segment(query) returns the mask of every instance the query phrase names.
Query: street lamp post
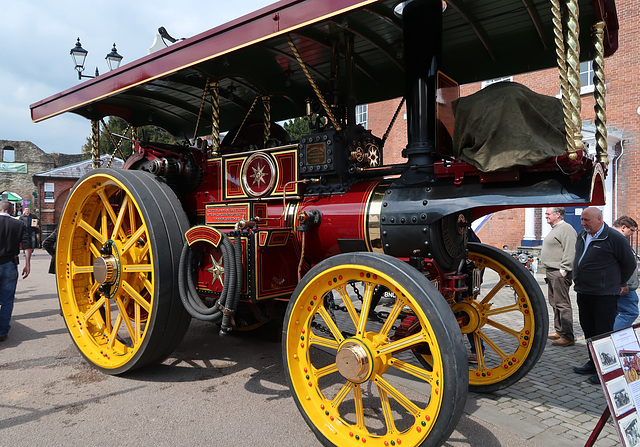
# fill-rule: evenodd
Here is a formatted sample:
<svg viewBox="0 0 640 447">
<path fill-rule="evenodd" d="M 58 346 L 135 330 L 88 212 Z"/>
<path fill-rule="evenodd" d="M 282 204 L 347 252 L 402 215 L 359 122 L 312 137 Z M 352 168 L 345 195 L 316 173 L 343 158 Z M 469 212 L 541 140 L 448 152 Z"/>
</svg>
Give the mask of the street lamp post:
<svg viewBox="0 0 640 447">
<path fill-rule="evenodd" d="M 88 51 L 81 47 L 80 38 L 78 38 L 75 46 L 71 49 L 70 54 L 76 67 L 74 67 L 78 74 L 78 79 L 87 78 L 93 78 L 99 76 L 99 72 L 97 66 L 95 72 L 95 76 L 91 76 L 82 74 L 85 68 L 84 66 Z M 110 70 L 118 68 L 123 57 L 117 53 L 115 42 L 111 51 L 105 58 Z"/>
</svg>

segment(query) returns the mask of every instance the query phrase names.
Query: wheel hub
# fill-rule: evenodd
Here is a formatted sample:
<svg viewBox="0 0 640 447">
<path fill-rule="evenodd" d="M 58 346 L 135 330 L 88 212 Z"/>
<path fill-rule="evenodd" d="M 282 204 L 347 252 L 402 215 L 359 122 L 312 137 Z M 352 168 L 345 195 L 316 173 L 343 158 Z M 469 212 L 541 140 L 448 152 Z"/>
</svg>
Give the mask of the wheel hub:
<svg viewBox="0 0 640 447">
<path fill-rule="evenodd" d="M 477 302 L 473 301 L 473 303 L 465 302 L 458 303 L 453 306 L 452 310 L 456 316 L 458 322 L 462 333 L 466 334 L 473 333 L 485 324 L 486 322 L 482 315 L 481 311 L 478 307 Z"/>
<path fill-rule="evenodd" d="M 116 275 L 116 271 L 117 263 L 115 257 L 110 255 L 102 256 L 96 258 L 93 264 L 93 269 L 94 277 L 97 282 L 102 285 L 112 285 L 115 283 Z"/>
<path fill-rule="evenodd" d="M 339 349 L 336 358 L 336 363 L 338 371 L 344 378 L 353 382 L 362 382 L 369 376 L 372 368 L 372 362 L 367 350 L 363 346 L 356 342 L 352 341 L 346 341 Z"/>
</svg>

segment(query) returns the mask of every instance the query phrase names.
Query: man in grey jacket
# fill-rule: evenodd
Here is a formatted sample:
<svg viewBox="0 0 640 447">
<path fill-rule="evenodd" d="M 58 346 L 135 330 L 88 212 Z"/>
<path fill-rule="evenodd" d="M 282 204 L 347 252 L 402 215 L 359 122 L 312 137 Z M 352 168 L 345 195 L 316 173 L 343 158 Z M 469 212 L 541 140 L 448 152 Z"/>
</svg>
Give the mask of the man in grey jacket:
<svg viewBox="0 0 640 447">
<path fill-rule="evenodd" d="M 634 255 L 628 242 L 620 232 L 612 229 L 603 222 L 602 213 L 597 207 L 588 207 L 582 212 L 581 223 L 584 229 L 577 237 L 574 267 L 574 286 L 577 296 L 580 323 L 586 339 L 612 331 L 617 312 L 617 302 L 620 295 L 628 292 L 627 282 L 637 266 Z M 592 358 L 582 367 L 573 367 L 576 373 L 589 375 L 589 381 L 598 385 L 599 381 Z"/>
<path fill-rule="evenodd" d="M 573 260 L 575 256 L 576 232 L 571 225 L 564 221 L 565 208 L 559 207 L 548 207 L 545 212 L 546 221 L 552 228 L 544 240 L 541 252 L 541 262 L 546 270 L 546 280 L 548 287 L 548 297 L 549 303 L 553 309 L 555 332 L 548 336 L 554 346 L 570 346 L 575 344 L 572 308 L 569 292 L 572 281 Z"/>
<path fill-rule="evenodd" d="M 626 294 L 622 294 L 618 300 L 618 306 L 617 315 L 614 323 L 613 330 L 616 331 L 626 327 L 631 326 L 639 315 L 638 298 L 636 291 L 639 285 L 637 264 L 634 272 L 627 283 L 628 291 Z M 638 226 L 635 220 L 628 216 L 621 216 L 613 222 L 612 226 L 629 239 L 634 232 L 637 231 Z"/>
</svg>

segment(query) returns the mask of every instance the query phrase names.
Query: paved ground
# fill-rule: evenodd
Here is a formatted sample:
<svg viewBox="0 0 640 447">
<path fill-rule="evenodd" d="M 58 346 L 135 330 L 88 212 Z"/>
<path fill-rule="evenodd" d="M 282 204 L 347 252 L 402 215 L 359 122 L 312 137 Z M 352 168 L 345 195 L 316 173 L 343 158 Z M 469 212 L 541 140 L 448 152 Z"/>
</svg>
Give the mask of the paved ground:
<svg viewBox="0 0 640 447">
<path fill-rule="evenodd" d="M 519 434 L 525 439 L 547 446 L 583 446 L 594 428 L 606 406 L 606 402 L 601 386 L 592 384 L 586 381 L 586 377 L 573 373 L 572 366 L 582 366 L 587 360 L 587 349 L 584 337 L 578 322 L 575 291 L 571 290 L 571 295 L 574 308 L 574 329 L 576 336 L 576 345 L 568 347 L 555 347 L 548 342 L 540 361 L 524 379 L 507 389 L 488 395 L 470 393 L 465 411 L 478 418 Z M 594 445 L 599 446 L 619 446 L 620 442 L 616 431 L 612 424 L 608 423 Z M 547 291 L 542 275 L 538 274 L 537 279 L 545 295 Z M 549 313 L 550 329 L 553 330 L 553 316 Z"/>
<path fill-rule="evenodd" d="M 242 341 L 231 338 L 222 342 L 205 323 L 194 321 L 183 344 L 157 370 L 123 378 L 105 376 L 90 368 L 72 345 L 57 311 L 53 276 L 46 274 L 49 258 L 43 250 L 37 250 L 34 259 L 32 277 L 20 282 L 10 339 L 0 345 L 0 437 L 2 445 L 25 445 L 48 439 L 48 445 L 81 445 L 80 440 L 89 433 L 98 446 L 106 436 L 131 431 L 133 437 L 120 437 L 118 445 L 190 445 L 195 438 L 224 427 L 226 435 L 206 442 L 210 445 L 318 445 L 294 406 L 283 379 L 279 345 L 262 340 Z M 584 363 L 588 351 L 576 319 L 577 344 L 573 347 L 559 348 L 548 345 L 539 363 L 525 379 L 505 390 L 489 395 L 470 394 L 462 420 L 445 447 L 509 446 L 583 446 L 606 405 L 601 387 L 585 382 L 586 377 L 573 373 L 572 367 Z M 614 426 L 608 423 L 595 445 L 602 447 L 620 445 Z M 234 397 L 248 393 L 251 409 Z M 236 354 L 254 349 L 251 359 Z M 143 408 L 137 408 L 141 400 L 148 401 Z M 128 403 L 123 410 L 116 401 Z M 220 411 L 221 402 L 227 411 Z M 296 434 L 292 439 L 287 430 Z M 271 420 L 265 415 L 273 412 Z"/>
</svg>

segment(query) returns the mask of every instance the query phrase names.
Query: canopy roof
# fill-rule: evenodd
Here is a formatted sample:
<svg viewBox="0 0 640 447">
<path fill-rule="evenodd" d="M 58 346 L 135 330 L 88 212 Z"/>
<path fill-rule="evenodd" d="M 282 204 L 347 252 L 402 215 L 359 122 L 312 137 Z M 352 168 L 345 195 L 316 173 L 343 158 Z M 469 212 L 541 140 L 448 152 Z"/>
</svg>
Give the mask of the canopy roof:
<svg viewBox="0 0 640 447">
<path fill-rule="evenodd" d="M 9 191 L 6 191 L 1 193 L 1 195 L 4 200 L 5 198 L 4 196 L 6 195 L 6 200 L 7 200 L 11 202 L 17 202 L 22 201 L 22 197 L 21 197 L 18 195 Z"/>
<path fill-rule="evenodd" d="M 345 77 L 344 65 L 338 74 L 332 72 L 332 53 L 346 54 L 345 35 L 353 35 L 355 59 L 354 87 L 357 103 L 362 104 L 404 96 L 403 20 L 393 12 L 399 0 L 283 0 L 253 13 L 180 42 L 31 105 L 32 120 L 37 122 L 65 112 L 72 112 L 93 120 L 112 115 L 118 116 L 137 126 L 153 124 L 162 127 L 178 137 L 192 138 L 197 124 L 199 135 L 211 133 L 210 103 L 199 118 L 203 92 L 207 80 L 218 81 L 220 88 L 220 127 L 223 132 L 240 123 L 257 95 L 271 95 L 271 119 L 280 120 L 304 115 L 304 100 L 315 96 L 287 41 L 292 39 L 323 93 L 330 91 L 335 80 Z M 443 14 L 442 71 L 461 84 L 552 67 L 556 64 L 550 0 L 447 0 L 447 7 Z M 581 36 L 581 60 L 593 59 L 590 26 L 600 20 L 606 20 L 605 53 L 610 56 L 617 48 L 618 24 L 613 0 L 579 0 Z"/>
</svg>

